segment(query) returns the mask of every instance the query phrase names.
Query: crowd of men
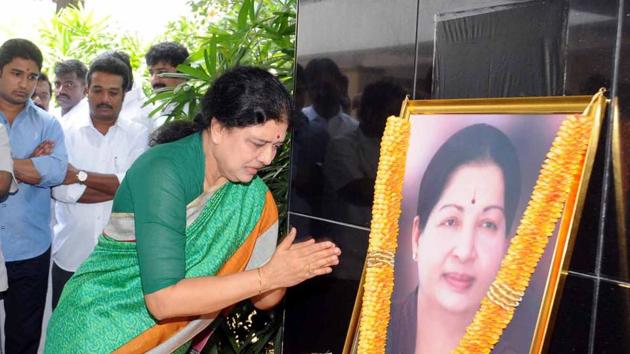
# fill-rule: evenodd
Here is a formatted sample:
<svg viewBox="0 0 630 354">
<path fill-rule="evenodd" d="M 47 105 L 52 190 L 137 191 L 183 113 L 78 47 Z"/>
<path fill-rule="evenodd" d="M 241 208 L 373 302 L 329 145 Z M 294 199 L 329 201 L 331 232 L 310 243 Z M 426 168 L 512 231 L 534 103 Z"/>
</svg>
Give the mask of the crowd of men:
<svg viewBox="0 0 630 354">
<path fill-rule="evenodd" d="M 53 84 L 42 72 L 43 55 L 36 45 L 26 39 L 10 39 L 0 46 L 0 248 L 0 290 L 5 310 L 5 349 L 7 353 L 36 353 L 39 345 L 49 276 L 52 272 L 53 309 L 59 300 L 64 285 L 95 247 L 98 238 L 109 218 L 114 195 L 127 170 L 138 156 L 148 148 L 149 134 L 162 123 L 167 112 L 156 118 L 149 117 L 151 105 L 144 105 L 146 100 L 139 83 L 134 81 L 128 54 L 120 51 L 110 51 L 100 54 L 88 65 L 74 59 L 55 63 Z M 184 81 L 178 78 L 164 77 L 159 74 L 177 72 L 176 67 L 189 57 L 186 48 L 174 42 L 163 42 L 151 47 L 145 57 L 150 73 L 150 81 L 154 90 L 176 87 Z M 58 107 L 50 108 L 52 94 Z"/>
</svg>

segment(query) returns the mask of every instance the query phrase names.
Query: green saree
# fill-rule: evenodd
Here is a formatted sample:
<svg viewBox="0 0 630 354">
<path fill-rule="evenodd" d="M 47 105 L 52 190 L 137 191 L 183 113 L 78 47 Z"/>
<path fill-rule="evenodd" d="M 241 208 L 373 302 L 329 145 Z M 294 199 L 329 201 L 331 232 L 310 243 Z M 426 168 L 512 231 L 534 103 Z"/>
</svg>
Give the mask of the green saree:
<svg viewBox="0 0 630 354">
<path fill-rule="evenodd" d="M 248 184 L 226 183 L 215 191 L 202 193 L 203 179 L 203 155 L 200 136 L 196 134 L 171 143 L 155 147 L 140 157 L 128 172 L 116 195 L 111 219 L 92 254 L 81 266 L 64 288 L 60 301 L 49 323 L 46 344 L 46 353 L 109 353 L 156 324 L 156 320 L 149 314 L 144 301 L 144 295 L 174 284 L 183 278 L 214 275 L 249 236 L 265 207 L 265 197 L 268 189 L 258 177 Z"/>
</svg>

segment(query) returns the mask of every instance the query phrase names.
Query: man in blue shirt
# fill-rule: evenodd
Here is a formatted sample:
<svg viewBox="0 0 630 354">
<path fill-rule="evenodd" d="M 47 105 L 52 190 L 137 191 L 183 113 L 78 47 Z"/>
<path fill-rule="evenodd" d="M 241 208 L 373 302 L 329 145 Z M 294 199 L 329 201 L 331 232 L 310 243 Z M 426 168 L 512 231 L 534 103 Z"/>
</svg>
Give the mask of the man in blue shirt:
<svg viewBox="0 0 630 354">
<path fill-rule="evenodd" d="M 0 46 L 0 121 L 7 129 L 12 152 L 14 173 L 20 183 L 18 192 L 11 195 L 0 204 L 0 240 L 6 263 L 9 287 L 5 294 L 4 303 L 6 316 L 5 325 L 5 348 L 7 353 L 36 353 L 38 347 L 46 296 L 51 244 L 50 215 L 51 194 L 50 187 L 60 184 L 64 179 L 67 169 L 67 156 L 61 126 L 54 117 L 35 105 L 30 98 L 35 90 L 42 64 L 42 53 L 32 42 L 22 39 L 10 39 Z"/>
</svg>

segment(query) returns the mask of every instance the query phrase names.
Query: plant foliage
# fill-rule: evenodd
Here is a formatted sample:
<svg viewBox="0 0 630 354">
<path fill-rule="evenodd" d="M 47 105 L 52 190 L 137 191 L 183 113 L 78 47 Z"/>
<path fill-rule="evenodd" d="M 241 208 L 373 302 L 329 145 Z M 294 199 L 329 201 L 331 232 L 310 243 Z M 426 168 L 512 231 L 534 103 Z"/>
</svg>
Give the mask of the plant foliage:
<svg viewBox="0 0 630 354">
<path fill-rule="evenodd" d="M 136 37 L 126 33 L 120 33 L 113 30 L 113 20 L 108 17 L 99 18 L 91 11 L 85 9 L 80 3 L 78 6 L 71 5 L 64 8 L 54 15 L 50 20 L 43 23 L 39 29 L 40 37 L 38 42 L 46 59 L 44 64 L 48 68 L 52 68 L 56 62 L 71 59 L 77 59 L 88 65 L 97 55 L 105 51 L 115 49 L 121 50 L 129 54 L 132 67 L 136 69 L 142 67 L 144 48 Z M 111 46 L 114 42 L 117 46 Z"/>
</svg>

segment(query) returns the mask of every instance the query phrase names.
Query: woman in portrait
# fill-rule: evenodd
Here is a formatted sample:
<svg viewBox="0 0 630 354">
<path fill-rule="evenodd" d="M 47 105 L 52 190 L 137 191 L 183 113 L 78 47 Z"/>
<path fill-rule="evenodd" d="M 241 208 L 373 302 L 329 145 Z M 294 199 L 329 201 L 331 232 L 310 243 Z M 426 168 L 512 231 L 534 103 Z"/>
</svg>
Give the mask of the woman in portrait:
<svg viewBox="0 0 630 354">
<path fill-rule="evenodd" d="M 460 130 L 450 137 L 437 151 L 430 161 L 420 183 L 418 204 L 411 231 L 412 247 L 410 254 L 417 266 L 418 287 L 401 302 L 393 305 L 387 346 L 389 353 L 450 353 L 455 348 L 478 309 L 482 300 L 495 277 L 508 247 L 520 195 L 521 179 L 518 156 L 515 148 L 507 136 L 496 128 L 486 124 L 476 124 Z"/>
<path fill-rule="evenodd" d="M 130 343 L 144 345 L 155 337 L 144 336 L 162 324 L 176 323 L 183 319 L 215 314 L 219 311 L 242 300 L 250 299 L 256 308 L 266 309 L 276 305 L 282 298 L 287 288 L 315 276 L 330 273 L 338 261 L 340 251 L 333 243 L 308 241 L 293 243 L 296 234 L 294 228 L 276 249 L 277 208 L 268 188 L 257 175 L 258 170 L 270 164 L 283 142 L 293 113 L 290 95 L 279 81 L 265 70 L 240 66 L 225 73 L 215 81 L 203 98 L 202 110 L 193 123 L 184 122 L 164 127 L 158 138 L 158 144 L 140 156 L 128 171 L 115 196 L 111 218 L 92 253 L 66 285 L 48 326 L 46 353 L 106 353 L 119 349 L 125 352 L 144 352 L 151 348 L 130 348 Z M 187 350 L 189 337 L 183 340 L 181 350 Z"/>
</svg>

